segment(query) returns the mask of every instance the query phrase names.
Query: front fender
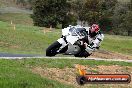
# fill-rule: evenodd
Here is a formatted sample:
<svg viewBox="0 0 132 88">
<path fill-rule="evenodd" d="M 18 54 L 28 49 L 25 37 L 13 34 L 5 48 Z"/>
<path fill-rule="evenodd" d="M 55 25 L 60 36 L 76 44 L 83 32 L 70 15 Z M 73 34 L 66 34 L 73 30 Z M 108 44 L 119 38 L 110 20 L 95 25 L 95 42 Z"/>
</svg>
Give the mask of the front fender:
<svg viewBox="0 0 132 88">
<path fill-rule="evenodd" d="M 66 46 L 67 45 L 64 39 L 63 38 L 59 38 L 57 41 L 61 44 L 63 45 L 61 46 Z"/>
</svg>

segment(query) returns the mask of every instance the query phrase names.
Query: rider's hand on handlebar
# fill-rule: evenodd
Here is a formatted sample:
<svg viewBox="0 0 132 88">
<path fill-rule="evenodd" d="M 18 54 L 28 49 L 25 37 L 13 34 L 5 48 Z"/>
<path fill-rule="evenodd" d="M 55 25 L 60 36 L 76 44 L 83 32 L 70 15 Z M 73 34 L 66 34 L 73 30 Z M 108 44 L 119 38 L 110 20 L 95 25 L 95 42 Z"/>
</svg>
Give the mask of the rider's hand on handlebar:
<svg viewBox="0 0 132 88">
<path fill-rule="evenodd" d="M 89 45 L 85 42 L 84 44 L 85 48 Z"/>
</svg>

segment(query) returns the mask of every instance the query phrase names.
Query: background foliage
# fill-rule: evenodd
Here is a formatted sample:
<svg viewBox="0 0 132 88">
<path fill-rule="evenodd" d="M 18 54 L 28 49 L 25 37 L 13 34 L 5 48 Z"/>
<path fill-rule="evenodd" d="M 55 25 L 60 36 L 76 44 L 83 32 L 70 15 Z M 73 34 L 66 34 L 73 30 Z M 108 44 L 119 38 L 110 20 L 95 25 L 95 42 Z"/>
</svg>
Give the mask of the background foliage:
<svg viewBox="0 0 132 88">
<path fill-rule="evenodd" d="M 81 21 L 81 23 L 82 25 L 86 23 L 88 23 L 89 26 L 94 23 L 96 23 L 100 25 L 102 31 L 109 34 L 122 35 L 126 35 L 131 36 L 132 34 L 132 0 L 9 0 L 14 2 L 19 6 L 28 9 L 32 9 L 33 11 L 33 13 L 31 17 L 33 18 L 34 25 L 39 26 L 51 27 L 51 26 L 55 28 L 64 28 L 65 26 L 72 25 L 76 25 L 77 23 L 77 21 Z M 6 1 L 10 1 L 8 0 L 3 0 Z M 0 5 L 1 7 L 1 3 Z"/>
</svg>

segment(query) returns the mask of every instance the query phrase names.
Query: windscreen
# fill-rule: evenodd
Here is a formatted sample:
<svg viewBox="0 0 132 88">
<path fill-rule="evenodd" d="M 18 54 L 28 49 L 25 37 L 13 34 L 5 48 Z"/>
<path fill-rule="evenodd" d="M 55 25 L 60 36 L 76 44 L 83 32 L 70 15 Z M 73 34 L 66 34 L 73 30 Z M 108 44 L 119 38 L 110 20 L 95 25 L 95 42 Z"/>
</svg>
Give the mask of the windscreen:
<svg viewBox="0 0 132 88">
<path fill-rule="evenodd" d="M 72 34 L 72 36 L 79 36 L 77 35 L 82 36 L 87 36 L 88 34 L 85 28 L 70 28 L 69 30 Z"/>
</svg>

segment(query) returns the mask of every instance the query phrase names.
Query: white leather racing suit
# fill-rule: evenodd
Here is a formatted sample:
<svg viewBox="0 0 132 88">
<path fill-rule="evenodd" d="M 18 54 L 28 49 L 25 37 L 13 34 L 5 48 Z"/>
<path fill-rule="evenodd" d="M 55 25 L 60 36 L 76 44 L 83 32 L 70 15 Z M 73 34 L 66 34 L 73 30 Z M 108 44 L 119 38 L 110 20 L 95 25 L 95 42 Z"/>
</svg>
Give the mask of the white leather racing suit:
<svg viewBox="0 0 132 88">
<path fill-rule="evenodd" d="M 98 49 L 100 47 L 102 40 L 103 42 L 104 36 L 99 30 L 99 32 L 95 34 L 91 34 L 89 30 L 90 29 L 87 29 L 88 33 L 88 44 L 84 44 L 86 45 L 86 49 L 85 50 L 90 54 L 94 51 Z"/>
</svg>

